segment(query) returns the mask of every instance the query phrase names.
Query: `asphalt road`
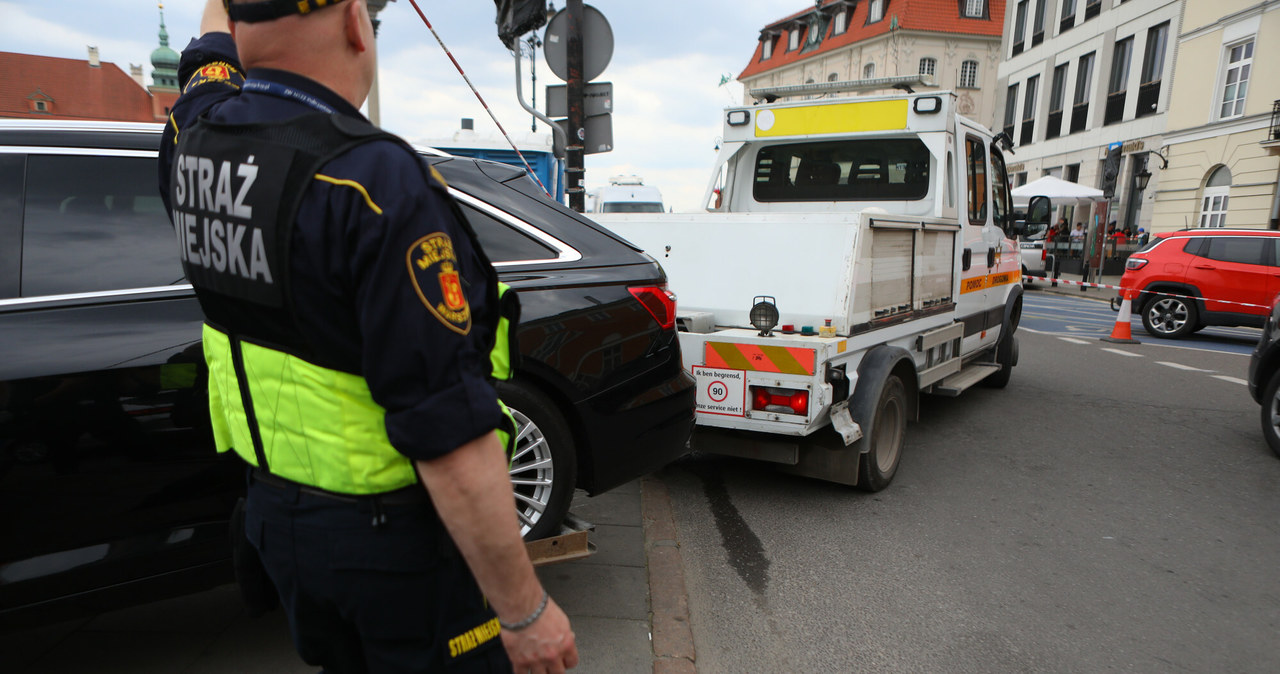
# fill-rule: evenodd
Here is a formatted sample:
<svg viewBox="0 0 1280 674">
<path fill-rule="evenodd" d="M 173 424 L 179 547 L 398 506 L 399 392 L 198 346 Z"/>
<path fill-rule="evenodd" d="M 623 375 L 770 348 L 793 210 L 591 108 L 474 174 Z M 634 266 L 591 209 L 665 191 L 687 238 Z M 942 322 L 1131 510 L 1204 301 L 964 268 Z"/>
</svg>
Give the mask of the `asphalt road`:
<svg viewBox="0 0 1280 674">
<path fill-rule="evenodd" d="M 762 464 L 704 455 L 685 460 L 660 474 L 671 492 L 685 566 L 699 672 L 1102 672 L 1272 672 L 1280 670 L 1280 577 L 1280 463 L 1260 435 L 1257 407 L 1243 383 L 1252 332 L 1210 331 L 1196 342 L 1163 343 L 1134 328 L 1139 346 L 1100 343 L 1116 318 L 1103 302 L 1031 292 L 1027 296 L 1020 362 L 1006 390 L 974 389 L 957 399 L 923 399 L 920 421 L 908 427 L 907 447 L 895 482 L 875 495 L 779 473 Z"/>
</svg>

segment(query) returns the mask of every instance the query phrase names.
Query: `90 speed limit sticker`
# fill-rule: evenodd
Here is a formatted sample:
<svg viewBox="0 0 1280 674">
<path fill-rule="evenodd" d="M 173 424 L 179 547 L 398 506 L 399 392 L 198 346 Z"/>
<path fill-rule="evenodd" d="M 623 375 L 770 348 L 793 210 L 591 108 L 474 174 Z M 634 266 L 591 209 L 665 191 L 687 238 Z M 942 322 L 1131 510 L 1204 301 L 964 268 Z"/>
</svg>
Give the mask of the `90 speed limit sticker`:
<svg viewBox="0 0 1280 674">
<path fill-rule="evenodd" d="M 746 390 L 745 371 L 733 369 L 715 368 L 694 365 L 691 371 L 697 383 L 696 409 L 698 413 L 745 417 L 745 394 Z"/>
</svg>

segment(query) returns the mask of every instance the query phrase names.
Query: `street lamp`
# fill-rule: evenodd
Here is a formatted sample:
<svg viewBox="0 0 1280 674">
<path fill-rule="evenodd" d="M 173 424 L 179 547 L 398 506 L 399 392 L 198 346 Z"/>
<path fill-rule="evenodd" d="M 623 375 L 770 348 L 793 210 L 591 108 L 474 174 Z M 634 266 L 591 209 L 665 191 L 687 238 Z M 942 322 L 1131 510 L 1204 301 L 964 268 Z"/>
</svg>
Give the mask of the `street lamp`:
<svg viewBox="0 0 1280 674">
<path fill-rule="evenodd" d="M 1145 191 L 1153 174 L 1148 170 L 1147 163 L 1149 156 L 1153 154 L 1161 160 L 1161 170 L 1168 169 L 1168 161 L 1157 151 L 1155 152 L 1149 151 L 1144 153 L 1144 163 L 1141 171 L 1135 174 L 1135 186 L 1138 192 Z"/>
</svg>

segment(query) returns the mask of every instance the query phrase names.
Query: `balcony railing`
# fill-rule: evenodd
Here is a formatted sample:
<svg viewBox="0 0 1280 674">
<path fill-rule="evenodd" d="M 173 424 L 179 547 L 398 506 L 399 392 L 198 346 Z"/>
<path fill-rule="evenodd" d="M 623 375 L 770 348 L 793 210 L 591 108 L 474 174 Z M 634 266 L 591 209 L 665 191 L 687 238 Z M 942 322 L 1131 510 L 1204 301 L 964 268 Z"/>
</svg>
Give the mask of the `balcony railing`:
<svg viewBox="0 0 1280 674">
<path fill-rule="evenodd" d="M 1062 120 L 1063 114 L 1062 110 L 1049 112 L 1048 119 L 1048 124 L 1045 130 L 1045 136 L 1046 140 L 1052 139 L 1060 136 L 1061 132 Z"/>
<path fill-rule="evenodd" d="M 1157 110 L 1161 85 L 1160 79 L 1155 81 L 1140 85 L 1137 101 L 1137 108 L 1135 114 L 1135 118 L 1140 118 L 1146 116 L 1155 114 Z"/>
<path fill-rule="evenodd" d="M 1280 141 L 1280 99 L 1273 102 L 1273 109 L 1267 139 L 1269 141 Z"/>
<path fill-rule="evenodd" d="M 1089 103 L 1086 102 L 1073 105 L 1069 134 L 1082 131 L 1086 129 L 1089 109 Z"/>
<path fill-rule="evenodd" d="M 1126 96 L 1126 91 L 1120 91 L 1108 95 L 1104 115 L 1104 125 L 1116 123 L 1122 120 L 1124 111 Z"/>
</svg>

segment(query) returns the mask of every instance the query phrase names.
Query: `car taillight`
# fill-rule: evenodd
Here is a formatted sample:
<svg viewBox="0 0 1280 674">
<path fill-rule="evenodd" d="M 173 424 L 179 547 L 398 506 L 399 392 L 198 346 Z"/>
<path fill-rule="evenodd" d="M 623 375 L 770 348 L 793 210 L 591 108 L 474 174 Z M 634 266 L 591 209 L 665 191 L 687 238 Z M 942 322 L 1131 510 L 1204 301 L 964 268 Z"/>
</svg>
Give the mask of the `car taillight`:
<svg viewBox="0 0 1280 674">
<path fill-rule="evenodd" d="M 1148 260 L 1131 256 L 1126 260 L 1125 267 L 1126 271 L 1138 270 L 1145 266 L 1148 262 Z"/>
<path fill-rule="evenodd" d="M 1046 262 L 1047 258 L 1047 249 L 1042 249 L 1041 260 Z"/>
<path fill-rule="evenodd" d="M 663 285 L 658 286 L 628 287 L 629 291 L 645 308 L 659 325 L 665 330 L 674 329 L 676 314 L 676 296 Z"/>
<path fill-rule="evenodd" d="M 800 390 L 770 387 L 751 386 L 752 409 L 758 411 L 777 411 L 784 412 L 789 411 L 795 415 L 808 416 L 809 392 L 805 390 Z"/>
</svg>

